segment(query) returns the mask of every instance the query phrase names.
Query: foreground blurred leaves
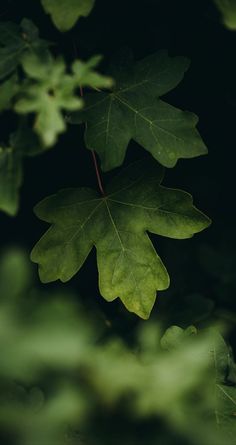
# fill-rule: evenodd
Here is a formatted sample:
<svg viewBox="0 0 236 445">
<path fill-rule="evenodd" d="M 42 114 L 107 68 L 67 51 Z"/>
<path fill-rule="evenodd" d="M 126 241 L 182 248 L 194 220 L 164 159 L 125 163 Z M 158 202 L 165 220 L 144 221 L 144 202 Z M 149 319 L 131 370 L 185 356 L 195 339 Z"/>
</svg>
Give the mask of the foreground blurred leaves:
<svg viewBox="0 0 236 445">
<path fill-rule="evenodd" d="M 214 329 L 208 329 L 200 333 L 193 326 L 184 331 L 178 326 L 169 328 L 161 340 L 162 328 L 154 323 L 141 325 L 137 332 L 136 340 L 130 348 L 119 338 L 111 334 L 102 316 L 92 318 L 76 303 L 74 294 L 46 293 L 34 288 L 32 272 L 26 256 L 21 251 L 13 250 L 2 257 L 0 271 L 0 345 L 1 353 L 0 384 L 1 392 L 0 415 L 1 439 L 11 438 L 13 444 L 35 445 L 90 444 L 110 444 L 108 431 L 114 423 L 114 418 L 119 419 L 122 415 L 129 420 L 129 431 L 120 430 L 111 442 L 117 444 L 130 438 L 130 443 L 141 443 L 136 431 L 136 422 L 144 424 L 151 421 L 150 432 L 145 441 L 147 445 L 156 443 L 162 433 L 162 444 L 171 444 L 171 434 L 159 430 L 160 419 L 187 443 L 201 445 L 233 444 L 236 427 L 235 409 L 236 399 L 236 376 L 235 367 L 231 353 L 220 334 Z M 106 428 L 103 432 L 102 419 L 106 419 Z"/>
<path fill-rule="evenodd" d="M 222 15 L 222 19 L 225 26 L 229 29 L 235 31 L 236 29 L 236 0 L 214 0 L 216 5 L 218 8 Z"/>
</svg>

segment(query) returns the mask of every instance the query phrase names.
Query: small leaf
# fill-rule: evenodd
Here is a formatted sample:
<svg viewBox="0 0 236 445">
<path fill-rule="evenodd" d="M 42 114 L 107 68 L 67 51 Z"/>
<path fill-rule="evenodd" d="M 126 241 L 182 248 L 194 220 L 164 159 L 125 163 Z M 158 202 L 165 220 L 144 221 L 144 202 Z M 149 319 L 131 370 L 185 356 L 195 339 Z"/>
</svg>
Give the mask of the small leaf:
<svg viewBox="0 0 236 445">
<path fill-rule="evenodd" d="M 0 147 L 0 209 L 12 216 L 16 215 L 19 208 L 19 191 L 23 180 L 22 161 L 24 156 L 34 156 L 43 152 L 43 148 L 36 134 L 28 127 L 27 123 L 24 119 L 20 121 L 17 130 L 9 136 L 9 146 L 5 148 Z"/>
<path fill-rule="evenodd" d="M 42 5 L 47 13 L 51 15 L 52 20 L 55 26 L 61 31 L 67 31 L 73 27 L 77 21 L 81 16 L 85 17 L 88 16 L 94 6 L 95 0 L 41 0 Z"/>
<path fill-rule="evenodd" d="M 182 57 L 170 58 L 164 50 L 142 60 L 134 65 L 127 67 L 123 70 L 115 66 L 112 71 L 115 77 L 116 85 L 111 93 L 91 93 L 85 96 L 85 109 L 71 117 L 71 123 L 87 122 L 85 137 L 86 147 L 99 153 L 102 163 L 102 169 L 106 171 L 121 165 L 124 159 L 128 144 L 133 139 L 151 153 L 154 158 L 166 167 L 173 167 L 179 158 L 190 158 L 205 154 L 207 150 L 196 128 L 198 119 L 194 114 L 182 111 L 162 101 L 160 97 L 174 88 L 182 79 L 189 65 L 189 61 Z"/>
<path fill-rule="evenodd" d="M 64 282 L 72 278 L 81 268 L 94 244 L 97 250 L 97 256 L 100 292 L 107 301 L 112 301 L 119 297 L 129 311 L 134 312 L 144 319 L 148 318 L 156 297 L 156 291 L 166 289 L 169 285 L 169 276 L 160 258 L 157 254 L 146 231 L 160 235 L 179 239 L 188 238 L 207 227 L 210 223 L 209 219 L 193 206 L 191 196 L 183 191 L 165 188 L 160 185 L 163 175 L 162 168 L 149 161 L 136 163 L 128 168 L 114 179 L 108 188 L 108 195 L 100 198 L 97 193 L 90 189 L 70 189 L 62 191 L 45 199 L 35 207 L 35 213 L 41 219 L 53 225 L 35 246 L 31 255 L 32 261 L 38 263 L 40 277 L 43 282 L 49 282 L 59 279 Z"/>
<path fill-rule="evenodd" d="M 21 185 L 22 181 L 22 169 L 21 158 L 17 152 L 11 148 L 0 148 L 0 209 L 12 216 L 16 215 L 18 210 L 19 200 L 19 189 Z"/>
</svg>

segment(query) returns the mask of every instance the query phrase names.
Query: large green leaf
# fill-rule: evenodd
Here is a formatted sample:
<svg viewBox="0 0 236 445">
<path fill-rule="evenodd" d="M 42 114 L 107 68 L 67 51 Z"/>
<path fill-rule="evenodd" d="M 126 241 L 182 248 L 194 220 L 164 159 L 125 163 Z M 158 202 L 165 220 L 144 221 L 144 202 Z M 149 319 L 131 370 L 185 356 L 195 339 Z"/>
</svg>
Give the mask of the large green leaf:
<svg viewBox="0 0 236 445">
<path fill-rule="evenodd" d="M 52 20 L 55 26 L 61 31 L 67 31 L 72 28 L 80 17 L 83 16 L 85 17 L 88 16 L 94 6 L 95 0 L 40 0 L 46 12 L 51 15 Z"/>
<path fill-rule="evenodd" d="M 225 26 L 231 30 L 236 30 L 236 0 L 214 0 L 216 4 L 222 15 L 223 23 L 224 21 Z"/>
<path fill-rule="evenodd" d="M 157 254 L 148 236 L 147 231 L 164 236 L 181 239 L 190 237 L 195 233 L 201 231 L 209 225 L 210 220 L 193 206 L 191 196 L 183 191 L 165 188 L 160 186 L 164 171 L 153 162 L 136 162 L 115 178 L 107 189 L 107 196 L 101 197 L 93 190 L 84 188 L 63 190 L 58 193 L 45 199 L 36 206 L 35 211 L 37 216 L 41 219 L 52 224 L 50 228 L 33 249 L 31 257 L 34 262 L 39 263 L 39 271 L 42 282 L 49 282 L 59 279 L 64 282 L 73 277 L 82 266 L 93 246 L 96 245 L 100 290 L 102 295 L 107 301 L 111 301 L 119 297 L 130 312 L 134 312 L 144 318 L 148 318 L 156 297 L 156 291 L 166 289 L 169 285 L 169 276 L 160 258 Z"/>
<path fill-rule="evenodd" d="M 173 167 L 179 158 L 191 158 L 206 153 L 206 148 L 196 128 L 198 120 L 194 114 L 182 111 L 162 101 L 159 97 L 170 91 L 180 82 L 189 66 L 188 60 L 182 57 L 169 58 L 165 50 L 144 59 L 137 63 L 123 69 L 119 63 L 113 70 L 116 86 L 111 93 L 92 93 L 85 96 L 86 105 L 82 112 L 77 113 L 71 119 L 72 123 L 87 122 L 85 138 L 86 145 L 90 149 L 96 150 L 102 160 L 102 168 L 106 171 L 121 165 L 124 159 L 127 147 L 131 139 L 133 139 L 151 153 L 153 157 L 166 167 Z"/>
</svg>

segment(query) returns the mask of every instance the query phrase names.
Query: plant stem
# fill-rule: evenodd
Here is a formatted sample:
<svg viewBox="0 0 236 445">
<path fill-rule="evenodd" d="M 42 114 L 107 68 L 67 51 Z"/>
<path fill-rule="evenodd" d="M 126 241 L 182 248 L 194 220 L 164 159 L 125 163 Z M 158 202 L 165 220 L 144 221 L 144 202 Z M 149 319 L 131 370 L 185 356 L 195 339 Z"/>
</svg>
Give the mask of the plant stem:
<svg viewBox="0 0 236 445">
<path fill-rule="evenodd" d="M 92 150 L 92 156 L 93 160 L 96 173 L 97 179 L 98 184 L 100 192 L 101 192 L 102 196 L 105 196 L 105 193 L 102 182 L 101 177 L 99 170 L 98 164 L 97 162 L 96 155 L 94 150 Z"/>
<path fill-rule="evenodd" d="M 103 186 L 101 177 L 97 161 L 96 155 L 94 150 L 92 150 L 92 156 L 95 169 L 98 185 L 100 192 L 103 195 L 101 196 L 105 196 L 105 192 Z M 82 98 L 83 96 L 83 89 L 80 85 L 80 94 Z"/>
</svg>

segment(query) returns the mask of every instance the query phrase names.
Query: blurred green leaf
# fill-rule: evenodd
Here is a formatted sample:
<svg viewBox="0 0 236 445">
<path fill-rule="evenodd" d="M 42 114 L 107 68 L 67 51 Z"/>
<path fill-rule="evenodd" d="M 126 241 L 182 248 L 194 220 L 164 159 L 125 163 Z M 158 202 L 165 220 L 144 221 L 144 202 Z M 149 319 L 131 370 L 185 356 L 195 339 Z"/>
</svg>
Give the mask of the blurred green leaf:
<svg viewBox="0 0 236 445">
<path fill-rule="evenodd" d="M 222 15 L 222 19 L 226 27 L 231 30 L 234 31 L 236 30 L 236 0 L 214 0 L 216 5 L 218 8 Z"/>
<path fill-rule="evenodd" d="M 11 107 L 11 99 L 14 97 L 18 90 L 17 79 L 18 78 L 14 75 L 0 84 L 0 112 L 1 112 Z"/>
<path fill-rule="evenodd" d="M 168 328 L 161 340 L 161 345 L 163 349 L 167 350 L 171 350 L 177 348 L 177 347 L 182 345 L 183 340 L 189 337 L 190 336 L 195 335 L 197 334 L 197 330 L 194 326 L 190 326 L 187 328 L 185 330 L 177 326 L 173 326 L 169 328 Z"/>
<path fill-rule="evenodd" d="M 45 65 L 36 55 L 29 55 L 23 59 L 23 67 L 26 73 L 33 80 L 26 82 L 25 87 L 21 91 L 20 96 L 22 97 L 15 103 L 15 110 L 21 114 L 36 113 L 36 117 L 34 125 L 34 129 L 38 133 L 47 148 L 55 144 L 58 135 L 66 130 L 66 125 L 62 114 L 62 110 L 74 110 L 82 107 L 82 100 L 74 95 L 75 85 L 72 77 L 66 74 L 66 67 L 62 60 L 53 61 L 51 58 Z"/>
<path fill-rule="evenodd" d="M 112 78 L 107 76 L 101 75 L 93 69 L 96 68 L 102 59 L 102 57 L 98 55 L 94 56 L 86 62 L 81 61 L 76 59 L 72 66 L 72 71 L 74 75 L 75 81 L 78 86 L 90 87 L 95 89 L 104 88 L 111 88 L 114 83 Z"/>
<path fill-rule="evenodd" d="M 76 91 L 79 87 L 86 86 L 95 87 L 107 87 L 111 85 L 111 79 L 96 73 L 94 69 L 100 59 L 96 57 L 87 62 L 75 61 L 72 66 L 72 74 L 67 74 L 65 62 L 61 59 L 54 60 L 48 52 L 42 55 L 32 54 L 26 54 L 22 60 L 22 65 L 25 72 L 28 77 L 23 84 L 19 92 L 19 96 L 14 107 L 17 113 L 24 114 L 36 113 L 34 129 L 41 139 L 46 148 L 54 145 L 57 140 L 58 135 L 66 130 L 66 123 L 64 118 L 63 111 L 72 111 L 80 109 L 83 105 L 83 101 Z"/>
<path fill-rule="evenodd" d="M 22 57 L 25 53 L 35 51 L 41 48 L 44 48 L 48 45 L 43 40 L 39 39 L 38 31 L 34 24 L 28 19 L 23 19 L 20 25 L 15 24 L 10 22 L 4 22 L 0 23 L 0 80 L 4 79 L 7 76 L 14 72 L 20 62 Z"/>
<path fill-rule="evenodd" d="M 8 22 L 0 23 L 0 79 L 2 79 L 13 72 L 17 66 L 19 60 L 27 46 L 26 42 L 21 34 L 21 31 L 19 26 L 15 24 Z"/>
<path fill-rule="evenodd" d="M 84 17 L 88 16 L 94 6 L 95 0 L 40 0 L 46 12 L 51 15 L 52 20 L 55 26 L 61 31 L 67 31 L 72 28 L 80 17 Z"/>
<path fill-rule="evenodd" d="M 26 252 L 16 248 L 9 249 L 1 258 L 0 265 L 0 294 L 1 302 L 8 302 L 8 299 L 10 299 L 9 304 L 12 300 L 16 304 L 15 298 L 17 298 L 29 288 L 32 284 L 32 270 L 29 258 Z"/>
<path fill-rule="evenodd" d="M 32 288 L 31 273 L 24 253 L 17 248 L 5 254 L 0 263 L 0 344 L 1 356 L 0 379 L 0 428 L 15 445 L 66 445 L 83 442 L 87 445 L 108 443 L 107 430 L 100 430 L 99 416 L 101 412 L 107 426 L 111 424 L 119 406 L 131 425 L 135 420 L 139 424 L 153 418 L 159 432 L 158 418 L 162 420 L 175 435 L 182 438 L 181 442 L 193 445 L 233 445 L 236 419 L 234 407 L 236 386 L 229 379 L 229 369 L 234 367 L 232 357 L 223 339 L 215 329 L 205 330 L 196 335 L 194 326 L 184 331 L 178 327 L 170 327 L 161 339 L 161 327 L 153 323 L 142 325 L 137 332 L 137 348 L 130 348 L 120 338 L 104 335 L 107 325 L 100 326 L 76 303 L 73 294 L 45 293 Z M 153 430 L 146 437 L 146 443 L 153 444 Z M 119 442 L 127 440 L 126 431 L 120 431 Z M 70 440 L 69 431 L 77 431 L 75 442 Z M 173 443 L 164 435 L 162 444 Z"/>
<path fill-rule="evenodd" d="M 215 401 L 215 409 L 214 413 L 217 427 L 222 429 L 226 435 L 226 440 L 230 440 L 230 443 L 234 443 L 236 435 L 236 389 L 235 382 L 230 382 L 227 377 L 231 375 L 231 378 L 236 375 L 234 363 L 228 347 L 225 342 L 222 336 L 216 331 L 213 336 L 211 351 L 210 350 L 215 374 L 215 385 L 214 389 Z"/>
<path fill-rule="evenodd" d="M 19 189 L 21 185 L 22 181 L 22 169 L 21 158 L 19 154 L 11 147 L 0 147 L 0 209 L 12 216 L 16 215 L 18 210 L 19 202 Z"/>
<path fill-rule="evenodd" d="M 23 156 L 33 156 L 37 154 L 42 153 L 43 149 L 42 145 L 34 132 L 27 126 L 27 121 L 24 120 L 19 122 L 18 129 L 10 135 L 9 146 L 7 147 L 0 147 L 0 209 L 11 216 L 15 216 L 19 210 L 20 190 L 23 179 Z"/>
</svg>

